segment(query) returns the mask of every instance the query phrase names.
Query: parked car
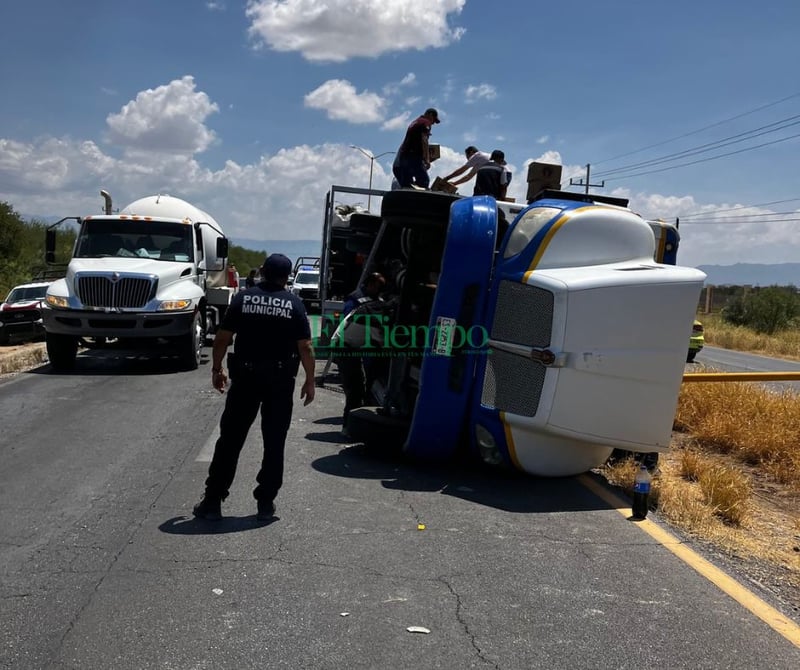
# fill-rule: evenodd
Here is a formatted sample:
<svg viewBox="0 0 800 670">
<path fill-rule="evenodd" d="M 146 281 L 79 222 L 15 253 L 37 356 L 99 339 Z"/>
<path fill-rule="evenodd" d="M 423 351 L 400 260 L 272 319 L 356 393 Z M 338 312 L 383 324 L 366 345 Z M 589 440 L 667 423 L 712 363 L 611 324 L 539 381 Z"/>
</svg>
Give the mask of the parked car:
<svg viewBox="0 0 800 670">
<path fill-rule="evenodd" d="M 320 273 L 318 267 L 300 266 L 293 278 L 291 285 L 291 291 L 301 299 L 308 310 L 320 308 L 320 294 L 319 290 L 320 282 Z"/>
<path fill-rule="evenodd" d="M 702 350 L 704 346 L 704 328 L 701 322 L 695 319 L 689 341 L 689 345 L 687 357 L 687 362 L 691 363 L 694 361 L 696 354 Z"/>
<path fill-rule="evenodd" d="M 51 281 L 25 283 L 14 287 L 0 306 L 0 344 L 10 344 L 17 342 L 37 339 L 44 336 L 44 328 L 42 322 L 42 307 L 48 286 L 52 283 Z"/>
</svg>

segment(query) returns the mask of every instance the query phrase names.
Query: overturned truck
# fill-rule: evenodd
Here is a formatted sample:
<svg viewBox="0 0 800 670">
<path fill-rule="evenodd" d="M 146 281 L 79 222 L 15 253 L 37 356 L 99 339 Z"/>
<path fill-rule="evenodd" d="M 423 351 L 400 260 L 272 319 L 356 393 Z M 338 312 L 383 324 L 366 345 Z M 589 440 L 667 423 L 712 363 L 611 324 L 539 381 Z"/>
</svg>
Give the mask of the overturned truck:
<svg viewBox="0 0 800 670">
<path fill-rule="evenodd" d="M 560 476 L 581 473 L 604 463 L 614 448 L 647 453 L 667 450 L 686 357 L 687 341 L 705 276 L 699 270 L 673 265 L 678 242 L 677 230 L 667 224 L 652 225 L 630 210 L 625 199 L 543 190 L 527 205 L 496 201 L 490 196 L 468 197 L 403 189 L 383 194 L 380 216 L 361 216 L 354 231 L 333 233 L 328 218 L 323 243 L 323 263 L 329 267 L 327 287 L 342 295 L 358 286 L 336 286 L 334 256 L 346 257 L 348 245 L 360 254 L 359 282 L 371 272 L 381 272 L 387 279 L 385 299 L 392 307 L 390 314 L 372 314 L 361 327 L 365 340 L 356 353 L 366 360 L 371 404 L 352 412 L 348 423 L 352 438 L 377 447 L 398 445 L 409 455 L 424 459 L 445 459 L 466 448 L 489 465 L 505 464 L 533 475 Z M 344 350 L 341 327 L 326 349 L 332 359 L 355 352 Z M 335 301 L 323 309 L 322 334 L 339 318 Z"/>
</svg>

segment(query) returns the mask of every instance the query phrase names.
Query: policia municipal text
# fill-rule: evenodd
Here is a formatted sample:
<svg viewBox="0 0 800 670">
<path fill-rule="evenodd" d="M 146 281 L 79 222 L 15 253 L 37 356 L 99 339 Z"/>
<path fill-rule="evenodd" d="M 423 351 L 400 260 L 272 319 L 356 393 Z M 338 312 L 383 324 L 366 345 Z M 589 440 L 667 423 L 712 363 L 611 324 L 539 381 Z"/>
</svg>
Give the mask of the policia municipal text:
<svg viewBox="0 0 800 670">
<path fill-rule="evenodd" d="M 306 405 L 313 401 L 315 393 L 314 372 L 315 363 L 308 319 L 301 300 L 286 290 L 285 286 L 292 268 L 290 259 L 280 254 L 273 254 L 266 259 L 262 268 L 262 282 L 237 294 L 225 314 L 213 344 L 212 385 L 223 393 L 228 379 L 222 365 L 225 353 L 236 335 L 233 354 L 228 354 L 228 370 L 231 382 L 220 424 L 220 433 L 206 479 L 204 497 L 193 509 L 195 517 L 213 520 L 221 519 L 221 503 L 227 496 L 235 475 L 239 456 L 250 428 L 260 408 L 263 443 L 263 459 L 253 494 L 257 502 L 257 518 L 270 519 L 275 513 L 274 500 L 282 484 L 286 435 L 291 421 L 295 377 L 301 362 L 305 375 L 300 395 Z"/>
</svg>

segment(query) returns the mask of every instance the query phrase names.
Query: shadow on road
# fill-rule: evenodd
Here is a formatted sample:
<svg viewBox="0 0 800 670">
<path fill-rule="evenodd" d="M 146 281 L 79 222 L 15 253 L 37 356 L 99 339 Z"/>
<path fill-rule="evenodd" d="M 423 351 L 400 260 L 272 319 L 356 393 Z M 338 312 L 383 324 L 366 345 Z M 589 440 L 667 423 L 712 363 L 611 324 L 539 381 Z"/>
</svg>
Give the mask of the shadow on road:
<svg viewBox="0 0 800 670">
<path fill-rule="evenodd" d="M 362 445 L 347 446 L 337 453 L 317 459 L 311 464 L 315 470 L 333 476 L 364 479 L 379 479 L 386 489 L 439 493 L 490 507 L 518 513 L 545 513 L 610 509 L 609 505 L 590 491 L 575 477 L 553 478 L 540 478 L 509 471 L 485 469 L 478 465 L 460 463 L 428 464 L 410 461 L 400 454 L 384 454 L 370 450 Z M 590 474 L 601 486 L 608 487 L 604 479 Z"/>
<path fill-rule="evenodd" d="M 213 521 L 191 517 L 180 516 L 171 518 L 159 525 L 159 530 L 167 534 L 182 535 L 216 535 L 243 532 L 266 527 L 279 520 L 279 516 L 266 520 L 258 520 L 254 514 L 247 516 L 224 516 L 221 520 Z"/>
<path fill-rule="evenodd" d="M 48 363 L 27 372 L 34 374 L 44 374 L 54 376 L 94 376 L 117 375 L 152 375 L 171 374 L 184 371 L 177 355 L 156 350 L 137 352 L 110 348 L 104 348 L 81 350 L 76 359 L 74 369 L 69 372 L 56 372 Z M 209 351 L 204 350 L 200 365 L 202 367 L 210 363 Z"/>
</svg>

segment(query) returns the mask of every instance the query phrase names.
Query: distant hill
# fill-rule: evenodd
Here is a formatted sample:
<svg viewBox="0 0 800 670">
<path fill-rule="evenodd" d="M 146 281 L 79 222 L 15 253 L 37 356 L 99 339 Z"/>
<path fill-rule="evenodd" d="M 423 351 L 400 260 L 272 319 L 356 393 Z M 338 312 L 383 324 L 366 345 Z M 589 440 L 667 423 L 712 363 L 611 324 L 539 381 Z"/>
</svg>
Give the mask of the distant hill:
<svg viewBox="0 0 800 670">
<path fill-rule="evenodd" d="M 740 263 L 728 266 L 720 265 L 702 265 L 697 268 L 707 274 L 706 285 L 716 286 L 731 285 L 744 286 L 742 285 L 765 286 L 777 285 L 782 286 L 792 285 L 800 287 L 800 263 L 768 264 L 753 264 Z"/>
</svg>

